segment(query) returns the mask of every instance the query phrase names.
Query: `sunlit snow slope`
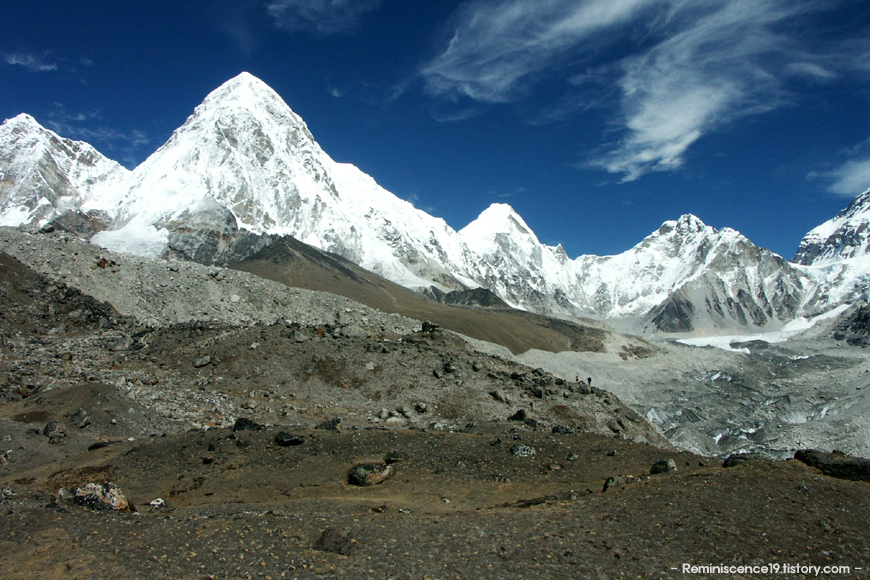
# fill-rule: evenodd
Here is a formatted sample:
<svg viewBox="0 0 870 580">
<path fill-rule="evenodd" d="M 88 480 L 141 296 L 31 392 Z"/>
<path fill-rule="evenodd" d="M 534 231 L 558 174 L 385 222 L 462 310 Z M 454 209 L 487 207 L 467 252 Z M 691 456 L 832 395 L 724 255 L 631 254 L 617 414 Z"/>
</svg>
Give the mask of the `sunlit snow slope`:
<svg viewBox="0 0 870 580">
<path fill-rule="evenodd" d="M 799 266 L 755 245 L 732 229 L 716 230 L 690 214 L 668 222 L 636 246 L 620 255 L 568 257 L 561 246 L 546 246 L 509 205 L 494 204 L 459 232 L 387 191 L 354 166 L 333 161 L 316 142 L 302 119 L 267 84 L 244 72 L 212 92 L 168 141 L 135 170 L 127 171 L 86 144 L 63 139 L 22 114 L 0 126 L 0 225 L 42 224 L 69 210 L 102 216 L 108 229 L 93 236 L 92 242 L 120 251 L 154 257 L 199 244 L 196 231 L 291 235 L 308 244 L 337 254 L 411 289 L 435 286 L 442 290 L 487 287 L 511 305 L 547 314 L 603 318 L 635 331 L 700 334 L 776 330 L 799 315 L 813 314 L 861 296 L 862 280 L 866 280 L 867 224 L 866 200 L 809 234 L 800 254 L 806 257 Z M 224 237 L 220 243 L 230 246 L 238 237 Z"/>
</svg>

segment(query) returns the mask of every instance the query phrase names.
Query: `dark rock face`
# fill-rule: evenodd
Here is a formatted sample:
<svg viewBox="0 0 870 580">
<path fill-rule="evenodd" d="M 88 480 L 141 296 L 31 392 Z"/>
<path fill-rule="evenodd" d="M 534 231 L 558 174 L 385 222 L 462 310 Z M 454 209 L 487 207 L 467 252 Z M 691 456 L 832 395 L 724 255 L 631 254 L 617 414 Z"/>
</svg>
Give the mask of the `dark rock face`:
<svg viewBox="0 0 870 580">
<path fill-rule="evenodd" d="M 785 321 L 793 319 L 797 313 L 808 290 L 801 273 L 783 259 L 761 249 L 744 247 L 728 256 L 738 264 L 747 263 L 746 269 L 737 272 L 733 280 L 726 282 L 711 265 L 711 271 L 683 286 L 650 312 L 646 317 L 648 326 L 662 332 L 690 332 L 698 328 L 753 327 L 762 328 L 772 321 Z M 754 277 L 762 277 L 766 282 L 758 284 Z M 726 272 L 731 268 L 723 265 L 721 271 Z"/>
<path fill-rule="evenodd" d="M 664 332 L 691 332 L 694 328 L 692 321 L 695 311 L 694 305 L 687 299 L 679 293 L 675 293 L 651 312 L 652 322 L 658 329 Z"/>
<path fill-rule="evenodd" d="M 107 229 L 112 219 L 104 211 L 92 210 L 87 212 L 77 211 L 67 211 L 55 218 L 47 225 L 58 231 L 65 231 L 83 239 L 88 240 L 96 234 Z"/>
<path fill-rule="evenodd" d="M 858 458 L 851 457 L 839 452 L 828 453 L 817 450 L 798 450 L 795 454 L 795 459 L 818 469 L 828 476 L 849 480 L 870 482 L 870 459 Z"/>
<path fill-rule="evenodd" d="M 273 243 L 279 236 L 255 234 L 239 228 L 235 215 L 229 210 L 212 201 L 208 206 L 196 212 L 185 212 L 180 215 L 178 220 L 166 225 L 169 230 L 168 245 L 165 255 L 208 265 L 226 266 L 246 259 Z"/>
<path fill-rule="evenodd" d="M 833 336 L 836 340 L 844 340 L 851 345 L 865 347 L 870 345 L 870 305 L 864 303 L 857 306 L 854 311 L 845 318 L 835 329 Z"/>
<path fill-rule="evenodd" d="M 449 305 L 482 308 L 508 308 L 508 305 L 492 291 L 485 288 L 477 288 L 469 290 L 456 290 L 448 292 L 444 292 L 435 286 L 432 286 L 422 292 L 423 295 L 440 303 Z"/>
</svg>

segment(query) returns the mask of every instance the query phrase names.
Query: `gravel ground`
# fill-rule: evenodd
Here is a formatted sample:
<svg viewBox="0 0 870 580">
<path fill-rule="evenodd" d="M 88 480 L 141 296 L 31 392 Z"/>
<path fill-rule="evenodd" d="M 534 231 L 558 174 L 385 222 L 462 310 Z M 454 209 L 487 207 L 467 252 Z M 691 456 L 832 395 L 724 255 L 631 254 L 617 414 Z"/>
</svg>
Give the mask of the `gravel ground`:
<svg viewBox="0 0 870 580">
<path fill-rule="evenodd" d="M 643 412 L 642 384 L 655 409 L 702 408 L 758 391 L 748 374 L 799 365 L 771 381 L 795 386 L 832 374 L 860 382 L 860 364 L 837 349 L 791 360 L 789 352 L 771 351 L 756 361 L 710 351 L 659 346 L 636 356 L 524 354 L 517 360 L 504 350 L 326 294 L 295 290 L 224 269 L 117 256 L 60 235 L 31 235 L 0 228 L 0 248 L 33 268 L 0 253 L 0 550 L 0 577 L 12 579 L 395 578 L 678 578 L 723 576 L 683 573 L 683 565 L 755 566 L 754 571 L 724 574 L 732 578 L 770 578 L 759 566 L 848 566 L 850 572 L 818 576 L 865 578 L 870 550 L 868 482 L 835 479 L 799 462 L 754 458 L 725 469 L 718 460 L 675 449 L 650 424 L 605 388 L 622 393 Z M 113 489 L 129 507 L 117 512 L 92 498 L 77 504 L 77 492 Z M 359 468 L 389 476 L 365 488 L 350 481 Z M 802 578 L 812 574 L 798 569 L 776 578 Z M 572 379 L 593 375 L 593 388 Z M 607 345 L 618 353 L 636 342 Z"/>
<path fill-rule="evenodd" d="M 142 258 L 114 253 L 65 233 L 30 234 L 14 228 L 0 227 L 0 249 L 50 279 L 76 288 L 100 301 L 108 302 L 120 313 L 148 326 L 166 326 L 178 323 L 198 322 L 240 325 L 290 320 L 304 326 L 357 325 L 366 331 L 384 331 L 403 334 L 419 328 L 419 322 L 375 310 L 336 295 L 288 287 L 253 275 L 224 268 L 202 266 L 191 262 Z"/>
</svg>

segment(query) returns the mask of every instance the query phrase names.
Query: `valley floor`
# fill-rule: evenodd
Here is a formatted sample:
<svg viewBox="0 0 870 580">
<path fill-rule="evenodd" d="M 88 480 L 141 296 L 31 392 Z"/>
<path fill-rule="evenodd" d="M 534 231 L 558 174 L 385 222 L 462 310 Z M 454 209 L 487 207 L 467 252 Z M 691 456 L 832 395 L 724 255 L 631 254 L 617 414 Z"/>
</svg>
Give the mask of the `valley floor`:
<svg viewBox="0 0 870 580">
<path fill-rule="evenodd" d="M 455 432 L 422 432 L 400 428 L 337 432 L 291 429 L 302 442 L 289 448 L 276 444 L 277 427 L 260 431 L 200 430 L 117 443 L 16 473 L 3 469 L 0 576 L 10 579 L 50 578 L 469 578 L 805 578 L 809 573 L 764 574 L 759 566 L 835 566 L 844 573 L 819 575 L 826 578 L 866 578 L 870 549 L 868 483 L 833 479 L 797 461 L 777 462 L 760 459 L 725 469 L 713 460 L 602 436 L 583 434 L 554 435 L 490 424 Z M 139 510 L 133 513 L 94 510 L 55 499 L 56 488 L 82 485 L 97 478 L 110 478 Z M 348 484 L 348 470 L 359 461 L 383 460 L 388 455 L 397 460 L 394 476 L 378 486 L 358 487 Z M 686 574 L 683 565 L 755 566 L 756 573 Z M 649 476 L 651 464 L 667 457 L 675 461 L 677 471 Z M 534 457 L 514 456 L 510 450 L 519 443 L 536 448 Z M 166 501 L 160 508 L 149 504 L 158 497 Z"/>
<path fill-rule="evenodd" d="M 821 328 L 782 343 L 770 344 L 760 341 L 741 343 L 742 353 L 710 347 L 690 347 L 673 342 L 659 343 L 654 355 L 641 359 L 623 359 L 611 354 L 531 351 L 515 358 L 520 362 L 545 369 L 557 376 L 593 376 L 595 384 L 613 393 L 661 429 L 675 446 L 705 455 L 722 456 L 738 452 L 761 452 L 776 458 L 792 457 L 796 449 L 811 447 L 829 451 L 840 450 L 860 457 L 870 457 L 870 360 L 866 349 L 830 339 L 830 328 Z"/>
<path fill-rule="evenodd" d="M 858 351 L 802 351 L 751 345 L 757 356 L 671 345 L 643 351 L 560 355 L 487 351 L 454 334 L 324 294 L 300 291 L 218 269 L 162 262 L 124 262 L 87 245 L 54 252 L 23 236 L 5 242 L 52 277 L 0 253 L 0 577 L 5 579 L 402 578 L 663 578 L 724 577 L 717 572 L 685 572 L 684 565 L 754 567 L 724 578 L 767 578 L 761 566 L 779 566 L 778 579 L 812 575 L 800 566 L 837 567 L 818 577 L 866 578 L 870 550 L 868 482 L 832 478 L 800 462 L 754 457 L 727 469 L 718 459 L 676 449 L 641 416 L 709 428 L 717 413 L 776 418 L 784 425 L 839 425 L 847 439 L 860 431 L 860 396 L 838 414 L 833 406 L 800 424 L 794 414 L 843 389 L 862 393 L 866 361 Z M 131 506 L 121 512 L 93 501 L 75 502 L 76 489 L 114 483 Z M 350 478 L 359 464 L 390 466 L 391 476 L 375 486 L 358 486 Z M 800 401 L 798 387 L 821 384 L 825 376 L 840 377 Z M 757 443 L 747 432 L 720 437 Z M 593 376 L 593 388 L 573 378 Z M 664 460 L 665 472 L 650 475 Z"/>
</svg>

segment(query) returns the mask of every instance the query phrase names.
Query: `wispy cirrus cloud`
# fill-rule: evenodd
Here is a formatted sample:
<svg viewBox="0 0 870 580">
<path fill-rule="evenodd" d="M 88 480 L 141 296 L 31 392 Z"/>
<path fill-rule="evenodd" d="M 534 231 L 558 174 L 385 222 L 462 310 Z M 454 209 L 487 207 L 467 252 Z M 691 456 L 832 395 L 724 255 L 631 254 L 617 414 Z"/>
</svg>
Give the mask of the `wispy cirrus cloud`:
<svg viewBox="0 0 870 580">
<path fill-rule="evenodd" d="M 291 32 L 302 31 L 326 35 L 347 32 L 354 29 L 362 16 L 380 6 L 383 0 L 276 0 L 267 3 L 267 10 L 278 26 Z"/>
<path fill-rule="evenodd" d="M 827 190 L 837 195 L 848 197 L 853 197 L 865 191 L 870 189 L 870 138 L 865 141 L 843 151 L 838 164 L 832 169 L 821 171 L 813 171 L 807 177 L 811 179 L 818 179 L 828 184 Z"/>
<path fill-rule="evenodd" d="M 628 22 L 651 7 L 660 4 L 662 0 L 591 0 L 580 2 L 569 0 L 505 0 L 497 2 L 479 1 L 465 5 L 456 16 L 452 34 L 445 50 L 420 70 L 430 94 L 452 97 L 463 96 L 483 102 L 506 102 L 514 99 L 533 81 L 535 74 L 550 68 L 579 44 L 604 30 Z"/>
<path fill-rule="evenodd" d="M 777 0 L 525 0 L 474 0 L 457 13 L 444 51 L 419 69 L 428 94 L 451 101 L 467 98 L 488 104 L 518 101 L 542 87 L 562 87 L 553 93 L 554 111 L 563 115 L 592 106 L 603 107 L 602 92 L 610 92 L 610 142 L 598 150 L 588 164 L 632 181 L 652 171 L 671 171 L 683 166 L 689 149 L 702 137 L 741 118 L 772 110 L 792 100 L 787 84 L 791 78 L 828 83 L 847 71 L 869 70 L 868 52 L 841 42 L 813 44 L 806 39 L 808 17 L 836 7 L 838 0 L 827 3 Z"/>
<path fill-rule="evenodd" d="M 663 40 L 640 54 L 631 56 L 622 61 L 620 120 L 626 134 L 609 153 L 594 161 L 595 165 L 622 176 L 623 181 L 631 181 L 651 171 L 672 170 L 682 166 L 689 147 L 705 134 L 741 117 L 776 108 L 784 101 L 780 69 L 786 54 L 798 50 L 792 40 L 773 29 L 776 25 L 795 15 L 795 9 L 772 2 L 746 2 L 738 1 L 711 3 L 700 11 L 697 4 L 688 9 L 677 2 L 669 8 L 670 16 L 663 25 Z"/>
<path fill-rule="evenodd" d="M 48 53 L 17 52 L 15 53 L 3 53 L 3 59 L 6 64 L 14 66 L 20 66 L 34 72 L 46 72 L 59 70 L 56 62 L 52 62 L 48 57 Z"/>
<path fill-rule="evenodd" d="M 823 176 L 832 182 L 828 189 L 833 193 L 847 197 L 853 197 L 865 191 L 870 188 L 870 155 L 850 160 L 839 167 Z"/>
<path fill-rule="evenodd" d="M 64 137 L 87 142 L 103 152 L 112 151 L 120 154 L 124 165 L 131 168 L 140 162 L 148 152 L 144 149 L 152 142 L 146 133 L 140 130 L 121 131 L 113 128 L 107 127 L 102 123 L 100 111 L 74 112 L 68 111 L 61 103 L 56 103 L 55 108 L 49 115 L 47 126 L 53 131 Z"/>
</svg>

